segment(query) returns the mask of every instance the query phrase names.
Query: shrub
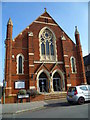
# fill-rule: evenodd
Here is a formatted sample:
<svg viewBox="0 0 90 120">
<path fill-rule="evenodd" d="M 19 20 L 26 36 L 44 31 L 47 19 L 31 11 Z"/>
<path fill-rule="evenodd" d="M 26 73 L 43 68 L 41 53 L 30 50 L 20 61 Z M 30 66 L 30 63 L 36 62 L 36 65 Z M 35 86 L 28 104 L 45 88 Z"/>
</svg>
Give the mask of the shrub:
<svg viewBox="0 0 90 120">
<path fill-rule="evenodd" d="M 33 89 L 29 89 L 28 91 L 27 89 L 27 94 L 28 94 L 33 97 L 36 97 L 34 96 L 38 95 L 40 94 L 36 91 L 38 90 Z"/>
<path fill-rule="evenodd" d="M 26 90 L 21 90 L 23 89 L 19 90 L 18 95 L 25 95 L 26 94 Z"/>
</svg>

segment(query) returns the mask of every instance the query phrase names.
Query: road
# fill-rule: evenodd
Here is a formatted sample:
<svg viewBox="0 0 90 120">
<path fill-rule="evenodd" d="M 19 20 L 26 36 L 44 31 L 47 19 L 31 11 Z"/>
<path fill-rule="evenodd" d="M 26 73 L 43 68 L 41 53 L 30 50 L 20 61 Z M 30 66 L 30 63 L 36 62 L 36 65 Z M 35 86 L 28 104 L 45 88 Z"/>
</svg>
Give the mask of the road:
<svg viewBox="0 0 90 120">
<path fill-rule="evenodd" d="M 58 103 L 50 103 L 49 106 L 44 106 L 46 107 L 38 110 L 24 112 L 16 114 L 3 116 L 3 118 L 5 117 L 9 118 L 7 117 L 12 118 L 88 118 L 88 104 L 90 104 L 90 103 L 86 103 L 83 105 L 70 105 L 66 102 L 61 102 L 63 103 L 56 102 Z"/>
</svg>

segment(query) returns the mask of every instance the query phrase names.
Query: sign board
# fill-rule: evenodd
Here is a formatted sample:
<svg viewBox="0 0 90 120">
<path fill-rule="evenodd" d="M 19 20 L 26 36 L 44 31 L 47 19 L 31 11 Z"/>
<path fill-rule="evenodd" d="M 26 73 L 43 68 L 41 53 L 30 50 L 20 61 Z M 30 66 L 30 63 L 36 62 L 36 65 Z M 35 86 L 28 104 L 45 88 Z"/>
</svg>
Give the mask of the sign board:
<svg viewBox="0 0 90 120">
<path fill-rule="evenodd" d="M 18 89 L 25 88 L 25 81 L 16 81 L 15 84 L 15 89 Z"/>
<path fill-rule="evenodd" d="M 27 95 L 18 95 L 18 98 L 29 98 L 29 94 L 25 94 Z"/>
</svg>

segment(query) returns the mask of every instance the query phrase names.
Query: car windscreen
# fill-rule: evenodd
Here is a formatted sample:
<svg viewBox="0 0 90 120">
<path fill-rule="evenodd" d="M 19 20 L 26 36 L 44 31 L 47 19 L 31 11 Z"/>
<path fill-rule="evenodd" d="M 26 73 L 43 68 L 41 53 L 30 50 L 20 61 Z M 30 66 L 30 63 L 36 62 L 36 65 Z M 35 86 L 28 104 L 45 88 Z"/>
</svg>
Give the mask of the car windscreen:
<svg viewBox="0 0 90 120">
<path fill-rule="evenodd" d="M 68 91 L 69 92 L 75 92 L 76 91 L 76 87 L 70 87 Z"/>
</svg>

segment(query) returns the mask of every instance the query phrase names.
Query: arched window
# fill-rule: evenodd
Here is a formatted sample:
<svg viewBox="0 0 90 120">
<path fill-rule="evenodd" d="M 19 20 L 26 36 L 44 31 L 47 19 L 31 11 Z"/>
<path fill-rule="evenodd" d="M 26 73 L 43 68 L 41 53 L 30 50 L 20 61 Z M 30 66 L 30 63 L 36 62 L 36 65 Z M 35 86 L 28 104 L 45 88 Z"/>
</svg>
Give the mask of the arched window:
<svg viewBox="0 0 90 120">
<path fill-rule="evenodd" d="M 22 73 L 22 57 L 20 55 L 19 58 L 18 66 L 19 66 L 18 68 L 19 70 L 18 69 L 19 73 Z"/>
<path fill-rule="evenodd" d="M 42 29 L 39 34 L 40 44 L 40 56 L 41 60 L 56 60 L 56 39 L 54 33 L 47 27 L 46 27 Z"/>
<path fill-rule="evenodd" d="M 76 73 L 76 61 L 74 57 L 72 56 L 70 60 L 71 60 L 71 67 L 72 73 Z"/>
<path fill-rule="evenodd" d="M 17 74 L 23 74 L 24 72 L 24 56 L 22 54 L 18 54 L 17 57 Z"/>
</svg>

